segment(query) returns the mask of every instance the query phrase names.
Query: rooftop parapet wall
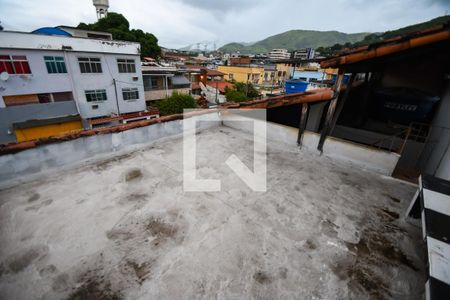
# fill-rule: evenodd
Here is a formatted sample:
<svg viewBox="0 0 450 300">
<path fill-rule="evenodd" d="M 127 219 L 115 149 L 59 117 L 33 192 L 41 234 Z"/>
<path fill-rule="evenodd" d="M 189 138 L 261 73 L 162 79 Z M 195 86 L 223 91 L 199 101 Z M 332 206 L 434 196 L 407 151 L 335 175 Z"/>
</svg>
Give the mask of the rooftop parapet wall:
<svg viewBox="0 0 450 300">
<path fill-rule="evenodd" d="M 49 144 L 33 148 L 17 153 L 0 156 L 0 186 L 8 186 L 18 184 L 21 180 L 26 181 L 43 176 L 48 172 L 75 167 L 83 164 L 105 159 L 137 149 L 166 138 L 181 137 L 183 130 L 183 120 L 175 119 L 169 122 L 156 123 L 151 126 L 136 127 L 130 130 L 117 132 L 111 131 L 102 135 L 87 136 L 58 143 Z M 391 175 L 400 155 L 362 146 L 337 139 L 331 138 L 326 141 L 324 149 L 324 155 L 360 168 L 386 175 Z M 230 122 L 228 112 L 214 112 L 206 114 L 202 111 L 203 116 L 197 124 L 199 131 L 223 125 L 246 132 L 253 131 L 250 127 L 252 119 L 245 117 L 241 117 L 243 122 Z M 267 123 L 267 138 L 288 145 L 296 145 L 297 129 L 273 123 Z M 302 150 L 319 154 L 316 148 L 319 138 L 316 133 L 306 132 L 304 138 Z M 197 114 L 191 114 L 191 118 L 196 118 Z"/>
<path fill-rule="evenodd" d="M 131 130 L 115 132 L 109 128 L 103 128 L 110 131 L 106 134 L 92 135 L 57 143 L 48 144 L 33 148 L 17 153 L 0 156 L 0 186 L 5 186 L 17 184 L 21 180 L 33 179 L 37 175 L 41 176 L 47 172 L 54 170 L 69 168 L 85 163 L 103 159 L 117 155 L 124 151 L 126 152 L 131 151 L 135 148 L 143 147 L 153 142 L 167 138 L 180 136 L 183 131 L 183 120 L 178 120 L 175 118 L 169 122 L 156 123 L 151 126 L 135 127 Z M 206 120 L 209 122 L 197 122 L 197 129 L 202 130 L 218 126 L 221 124 L 218 112 L 211 112 L 202 116 L 202 121 Z M 189 115 L 195 118 L 196 114 Z M 132 125 L 137 123 L 126 124 Z"/>
<path fill-rule="evenodd" d="M 400 157 L 397 153 L 384 151 L 342 140 L 337 138 L 329 137 L 325 142 L 323 151 L 323 155 L 355 166 L 364 169 L 384 175 L 390 176 L 392 173 Z M 298 129 L 278 124 L 267 122 L 267 139 L 290 145 L 296 145 Z M 320 154 L 317 148 L 319 141 L 320 135 L 316 133 L 307 131 L 303 137 L 301 149 L 310 152 Z M 252 132 L 252 128 L 249 127 L 250 122 L 231 122 L 227 120 L 226 114 L 223 118 L 223 124 L 229 127 L 247 132 Z M 248 121 L 248 118 L 242 117 L 242 121 Z"/>
<path fill-rule="evenodd" d="M 84 38 L 59 36 L 45 36 L 37 34 L 26 33 L 22 32 L 0 31 L 0 48 L 39 50 L 64 50 L 78 52 L 95 52 L 121 54 L 139 55 L 140 44 L 132 42 L 112 40 L 113 41 Z"/>
</svg>

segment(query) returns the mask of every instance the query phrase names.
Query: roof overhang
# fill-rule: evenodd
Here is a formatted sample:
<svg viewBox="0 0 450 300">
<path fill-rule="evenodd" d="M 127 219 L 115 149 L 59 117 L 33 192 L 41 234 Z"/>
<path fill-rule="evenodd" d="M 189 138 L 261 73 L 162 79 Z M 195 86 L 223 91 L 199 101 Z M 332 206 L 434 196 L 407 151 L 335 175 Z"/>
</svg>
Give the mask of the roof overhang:
<svg viewBox="0 0 450 300">
<path fill-rule="evenodd" d="M 367 67 L 371 65 L 375 65 L 381 62 L 388 62 L 392 58 L 396 59 L 402 56 L 413 56 L 419 54 L 448 48 L 450 37 L 450 28 L 443 25 L 426 30 L 417 32 L 404 36 L 393 38 L 382 42 L 348 50 L 338 56 L 321 61 L 321 68 L 343 68 L 349 70 L 358 71 L 364 65 Z"/>
</svg>

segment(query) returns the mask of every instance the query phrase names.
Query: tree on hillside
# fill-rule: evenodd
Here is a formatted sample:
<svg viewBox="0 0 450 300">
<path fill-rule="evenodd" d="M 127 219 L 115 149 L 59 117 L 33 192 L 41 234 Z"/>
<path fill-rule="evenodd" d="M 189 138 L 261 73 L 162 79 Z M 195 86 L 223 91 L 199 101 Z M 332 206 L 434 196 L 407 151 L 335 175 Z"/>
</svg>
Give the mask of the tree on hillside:
<svg viewBox="0 0 450 300">
<path fill-rule="evenodd" d="M 111 12 L 104 18 L 103 18 L 92 24 L 80 23 L 77 28 L 88 30 L 103 31 L 111 33 L 114 39 L 141 43 L 141 57 L 149 57 L 156 58 L 160 56 L 161 52 L 157 38 L 153 34 L 145 32 L 139 29 L 131 29 L 128 21 L 122 14 Z"/>
</svg>

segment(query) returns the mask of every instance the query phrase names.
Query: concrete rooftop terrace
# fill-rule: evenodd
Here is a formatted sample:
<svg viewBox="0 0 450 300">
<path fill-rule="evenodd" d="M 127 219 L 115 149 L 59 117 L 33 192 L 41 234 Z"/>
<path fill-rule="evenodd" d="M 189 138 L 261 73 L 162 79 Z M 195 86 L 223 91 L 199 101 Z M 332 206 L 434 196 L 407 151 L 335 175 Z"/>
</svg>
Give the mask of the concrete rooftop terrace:
<svg viewBox="0 0 450 300">
<path fill-rule="evenodd" d="M 365 171 L 328 157 L 299 150 L 296 146 L 268 141 L 268 192 L 253 192 L 223 162 L 233 152 L 250 167 L 252 163 L 253 137 L 247 133 L 223 126 L 203 130 L 197 137 L 199 175 L 222 180 L 222 192 L 184 192 L 182 178 L 182 138 L 175 137 L 74 168 L 50 172 L 40 178 L 1 190 L 0 197 L 0 299 L 11 299 L 295 299 L 421 299 L 425 280 L 420 229 L 404 221 L 402 217 L 416 188 L 380 174 Z"/>
</svg>

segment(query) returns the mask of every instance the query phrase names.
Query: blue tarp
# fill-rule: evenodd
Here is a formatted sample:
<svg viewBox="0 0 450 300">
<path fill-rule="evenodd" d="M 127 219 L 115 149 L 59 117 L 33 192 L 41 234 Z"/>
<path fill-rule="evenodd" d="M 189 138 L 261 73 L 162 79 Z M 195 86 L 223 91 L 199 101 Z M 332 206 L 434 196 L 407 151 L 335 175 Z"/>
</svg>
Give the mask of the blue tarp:
<svg viewBox="0 0 450 300">
<path fill-rule="evenodd" d="M 290 94 L 302 92 L 306 91 L 307 87 L 309 83 L 305 81 L 301 80 L 287 80 L 285 83 L 285 90 L 286 94 Z"/>
<path fill-rule="evenodd" d="M 35 34 L 52 35 L 68 36 L 72 36 L 71 34 L 57 27 L 42 27 L 31 32 Z"/>
</svg>

